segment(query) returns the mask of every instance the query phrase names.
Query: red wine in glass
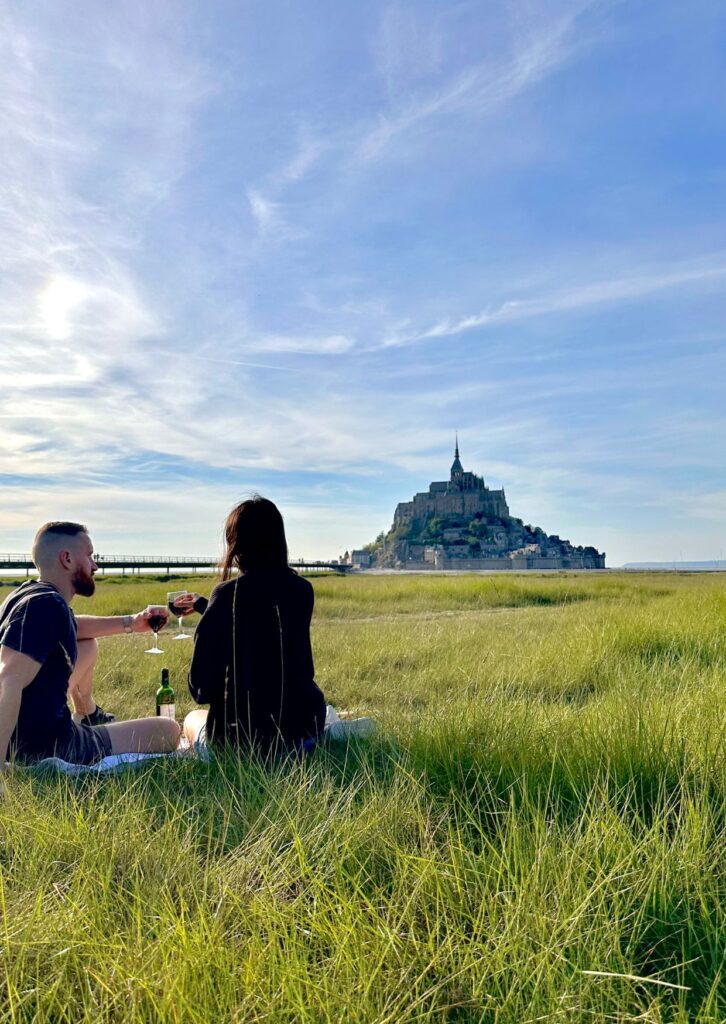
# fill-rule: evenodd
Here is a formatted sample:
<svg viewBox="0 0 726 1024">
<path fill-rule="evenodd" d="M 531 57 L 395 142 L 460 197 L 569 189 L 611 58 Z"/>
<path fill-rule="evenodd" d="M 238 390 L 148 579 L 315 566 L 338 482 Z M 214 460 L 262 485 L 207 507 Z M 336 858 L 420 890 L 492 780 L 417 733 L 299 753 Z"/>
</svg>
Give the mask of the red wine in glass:
<svg viewBox="0 0 726 1024">
<path fill-rule="evenodd" d="M 164 653 L 162 649 L 159 648 L 158 641 L 158 631 L 164 626 L 166 619 L 164 615 L 155 614 L 148 617 L 149 625 L 154 634 L 154 646 L 151 648 L 146 650 L 145 653 L 154 654 L 159 654 Z"/>
<path fill-rule="evenodd" d="M 177 599 L 184 596 L 188 596 L 189 592 L 184 590 L 172 592 L 167 592 L 167 601 L 169 610 L 178 617 L 179 628 L 177 634 L 172 638 L 175 640 L 185 639 L 189 638 L 190 634 L 184 633 L 182 627 L 182 623 L 184 615 L 188 614 L 192 609 L 183 605 L 176 606 Z"/>
</svg>

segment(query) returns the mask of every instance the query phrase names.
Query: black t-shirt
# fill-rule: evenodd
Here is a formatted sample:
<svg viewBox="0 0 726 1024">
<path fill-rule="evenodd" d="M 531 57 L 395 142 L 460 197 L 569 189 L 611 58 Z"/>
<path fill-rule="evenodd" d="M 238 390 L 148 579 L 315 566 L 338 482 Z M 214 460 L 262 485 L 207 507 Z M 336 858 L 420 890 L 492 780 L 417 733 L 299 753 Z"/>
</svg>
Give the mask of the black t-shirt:
<svg viewBox="0 0 726 1024">
<path fill-rule="evenodd" d="M 77 630 L 75 618 L 68 604 L 58 590 L 50 584 L 31 579 L 9 595 L 0 607 L 0 644 L 26 655 L 42 665 L 31 683 L 23 690 L 18 722 L 10 743 L 10 751 L 21 759 L 34 759 L 53 755 L 56 748 L 67 745 L 73 733 L 72 719 L 67 702 L 69 680 L 77 658 Z"/>
<path fill-rule="evenodd" d="M 210 703 L 206 736 L 214 743 L 229 742 L 241 748 L 253 744 L 264 750 L 278 741 L 289 744 L 322 734 L 325 716 L 325 698 L 315 682 L 310 630 L 314 599 L 313 586 L 291 570 L 249 571 L 216 587 L 196 631 L 194 652 L 189 675 L 190 691 L 198 703 Z"/>
</svg>

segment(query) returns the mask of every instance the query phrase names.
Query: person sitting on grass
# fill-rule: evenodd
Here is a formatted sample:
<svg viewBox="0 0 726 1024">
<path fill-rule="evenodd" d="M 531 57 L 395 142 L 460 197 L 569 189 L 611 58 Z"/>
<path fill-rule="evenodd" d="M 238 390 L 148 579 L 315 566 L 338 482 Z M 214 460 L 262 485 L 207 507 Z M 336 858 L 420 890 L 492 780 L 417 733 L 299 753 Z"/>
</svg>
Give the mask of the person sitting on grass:
<svg viewBox="0 0 726 1024">
<path fill-rule="evenodd" d="M 310 633 L 314 596 L 312 585 L 289 567 L 283 519 L 276 505 L 258 494 L 233 508 L 225 522 L 226 551 L 222 568 L 222 582 L 214 589 L 209 602 L 193 593 L 176 603 L 203 613 L 196 630 L 194 651 L 189 674 L 189 689 L 197 703 L 209 703 L 209 710 L 192 711 L 185 719 L 184 735 L 200 754 L 208 744 L 218 749 L 225 746 L 264 757 L 288 750 L 299 751 L 310 748 L 323 733 L 326 710 L 325 697 L 315 682 Z"/>
<path fill-rule="evenodd" d="M 34 540 L 32 558 L 39 572 L 38 580 L 29 580 L 10 594 L 0 607 L 0 786 L 8 754 L 27 764 L 53 755 L 75 764 L 91 764 L 110 754 L 137 752 L 169 752 L 176 748 L 180 733 L 177 723 L 171 719 L 153 718 L 114 722 L 114 717 L 98 707 L 91 697 L 94 666 L 98 655 L 97 637 L 148 631 L 150 615 L 168 615 L 166 608 L 150 606 L 137 614 L 120 616 L 75 616 L 69 607 L 76 594 L 90 597 L 95 591 L 93 546 L 85 525 L 69 522 L 49 522 L 40 528 Z M 80 723 L 73 720 L 67 701 L 69 692 Z"/>
</svg>

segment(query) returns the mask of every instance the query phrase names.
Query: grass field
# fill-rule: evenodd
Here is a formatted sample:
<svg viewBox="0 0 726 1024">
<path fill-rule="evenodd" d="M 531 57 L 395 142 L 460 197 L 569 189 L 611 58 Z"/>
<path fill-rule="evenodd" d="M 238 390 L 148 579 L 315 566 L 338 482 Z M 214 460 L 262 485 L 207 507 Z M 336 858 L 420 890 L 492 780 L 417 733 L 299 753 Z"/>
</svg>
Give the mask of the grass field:
<svg viewBox="0 0 726 1024">
<path fill-rule="evenodd" d="M 376 740 L 317 752 L 304 763 L 265 769 L 237 761 L 209 765 L 178 758 L 110 778 L 73 780 L 15 771 L 0 816 L 0 1022 L 386 1022 L 726 1022 L 726 583 L 722 576 L 318 577 L 313 638 L 318 681 L 337 708 L 373 715 L 381 726 Z M 145 656 L 142 636 L 102 640 L 96 697 L 120 716 L 151 714 L 161 664 L 169 666 L 181 714 L 191 707 L 184 680 L 192 646 L 162 634 L 166 658 Z M 76 600 L 76 612 L 116 613 L 136 610 L 184 585 L 208 594 L 213 580 L 106 580 L 91 601 Z"/>
</svg>

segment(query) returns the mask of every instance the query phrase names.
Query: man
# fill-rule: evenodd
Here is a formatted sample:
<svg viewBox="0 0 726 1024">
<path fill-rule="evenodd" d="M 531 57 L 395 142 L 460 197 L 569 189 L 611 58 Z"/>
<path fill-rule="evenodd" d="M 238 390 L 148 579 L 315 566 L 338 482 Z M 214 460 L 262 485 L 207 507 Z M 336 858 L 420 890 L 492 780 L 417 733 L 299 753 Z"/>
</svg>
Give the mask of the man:
<svg viewBox="0 0 726 1024">
<path fill-rule="evenodd" d="M 98 655 L 98 637 L 123 633 L 149 631 L 149 616 L 168 614 L 165 608 L 151 606 L 131 616 L 74 616 L 69 606 L 76 594 L 91 596 L 95 591 L 93 545 L 85 526 L 70 522 L 50 522 L 41 527 L 34 540 L 32 556 L 40 577 L 29 581 L 10 594 L 0 608 L 0 788 L 8 754 L 28 763 L 53 755 L 78 764 L 90 764 L 111 753 L 144 752 L 168 752 L 176 749 L 180 730 L 175 720 L 154 718 L 115 722 L 92 701 L 93 669 Z M 69 690 L 79 722 L 73 720 L 67 702 Z"/>
</svg>

